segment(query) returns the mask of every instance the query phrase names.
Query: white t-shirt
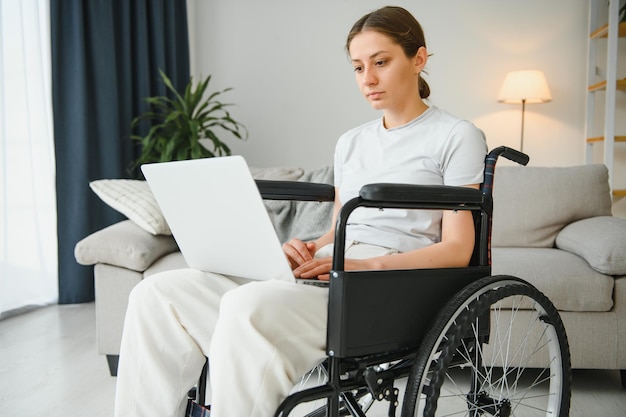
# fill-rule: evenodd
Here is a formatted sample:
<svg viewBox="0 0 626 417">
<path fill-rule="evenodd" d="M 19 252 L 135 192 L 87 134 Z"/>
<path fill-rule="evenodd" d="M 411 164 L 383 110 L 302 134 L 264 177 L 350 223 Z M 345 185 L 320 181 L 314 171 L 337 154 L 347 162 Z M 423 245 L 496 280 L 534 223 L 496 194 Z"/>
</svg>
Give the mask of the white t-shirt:
<svg viewBox="0 0 626 417">
<path fill-rule="evenodd" d="M 483 133 L 470 122 L 455 117 L 432 105 L 426 112 L 407 124 L 393 129 L 386 129 L 381 119 L 370 122 L 349 131 L 340 137 L 335 150 L 334 164 L 335 186 L 339 188 L 339 197 L 342 204 L 357 196 L 362 185 L 373 183 L 395 183 L 445 185 L 458 186 L 482 183 L 484 164 L 487 147 Z M 347 239 L 386 247 L 405 252 L 440 242 L 442 211 L 389 209 L 382 210 L 361 207 L 355 210 L 348 219 Z"/>
</svg>

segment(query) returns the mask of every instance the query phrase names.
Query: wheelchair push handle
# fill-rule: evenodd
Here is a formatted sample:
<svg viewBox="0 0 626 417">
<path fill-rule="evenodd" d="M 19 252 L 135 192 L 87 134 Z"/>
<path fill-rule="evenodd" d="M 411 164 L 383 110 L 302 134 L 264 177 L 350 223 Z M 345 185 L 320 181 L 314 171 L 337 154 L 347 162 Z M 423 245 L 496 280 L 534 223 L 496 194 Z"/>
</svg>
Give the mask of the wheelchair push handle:
<svg viewBox="0 0 626 417">
<path fill-rule="evenodd" d="M 527 165 L 530 159 L 528 155 L 515 149 L 504 146 L 500 146 L 491 150 L 487 156 L 487 159 L 492 159 L 496 160 L 500 156 L 522 165 Z"/>
<path fill-rule="evenodd" d="M 529 157 L 528 155 L 514 149 L 504 146 L 495 148 L 489 152 L 485 159 L 484 181 L 480 188 L 484 195 L 491 195 L 493 189 L 493 185 L 495 169 L 498 157 L 500 156 L 522 165 L 526 165 L 529 161 Z"/>
</svg>

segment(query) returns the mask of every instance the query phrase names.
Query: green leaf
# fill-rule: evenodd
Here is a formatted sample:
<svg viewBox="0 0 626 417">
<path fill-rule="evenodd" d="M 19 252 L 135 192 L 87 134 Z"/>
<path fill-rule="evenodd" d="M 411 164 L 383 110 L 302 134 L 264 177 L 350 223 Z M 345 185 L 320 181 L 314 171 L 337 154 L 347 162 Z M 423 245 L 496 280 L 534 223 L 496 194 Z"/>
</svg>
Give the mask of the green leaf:
<svg viewBox="0 0 626 417">
<path fill-rule="evenodd" d="M 165 73 L 159 69 L 161 80 L 172 95 L 147 97 L 143 100 L 148 104 L 149 109 L 133 118 L 130 124 L 131 132 L 130 139 L 140 144 L 141 150 L 139 157 L 131 165 L 133 170 L 144 163 L 231 155 L 231 149 L 223 140 L 224 135 L 246 140 L 248 133 L 244 125 L 234 119 L 226 109 L 235 104 L 222 102 L 219 97 L 233 89 L 229 88 L 210 92 L 209 87 L 211 75 L 195 84 L 192 78 L 182 91 L 177 91 Z M 135 132 L 141 126 L 149 127 L 147 133 L 142 136 Z M 213 149 L 208 149 L 200 142 L 206 138 Z"/>
</svg>

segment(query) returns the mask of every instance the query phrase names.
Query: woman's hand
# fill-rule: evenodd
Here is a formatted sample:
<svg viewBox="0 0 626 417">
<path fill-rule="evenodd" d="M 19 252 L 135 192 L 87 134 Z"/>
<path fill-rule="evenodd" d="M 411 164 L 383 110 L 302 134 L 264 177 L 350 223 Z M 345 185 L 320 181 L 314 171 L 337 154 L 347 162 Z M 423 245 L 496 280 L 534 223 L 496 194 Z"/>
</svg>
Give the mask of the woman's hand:
<svg viewBox="0 0 626 417">
<path fill-rule="evenodd" d="M 317 248 L 315 242 L 304 242 L 296 238 L 294 238 L 283 244 L 282 248 L 288 260 L 292 270 L 312 260 Z"/>
<path fill-rule="evenodd" d="M 293 272 L 296 277 L 305 279 L 310 278 L 316 278 L 327 281 L 331 278 L 329 274 L 332 268 L 332 257 L 327 257 L 325 258 L 321 258 L 313 259 L 295 268 Z M 366 259 L 361 260 L 355 259 L 345 259 L 344 268 L 346 270 L 366 270 L 371 269 L 370 262 Z"/>
</svg>

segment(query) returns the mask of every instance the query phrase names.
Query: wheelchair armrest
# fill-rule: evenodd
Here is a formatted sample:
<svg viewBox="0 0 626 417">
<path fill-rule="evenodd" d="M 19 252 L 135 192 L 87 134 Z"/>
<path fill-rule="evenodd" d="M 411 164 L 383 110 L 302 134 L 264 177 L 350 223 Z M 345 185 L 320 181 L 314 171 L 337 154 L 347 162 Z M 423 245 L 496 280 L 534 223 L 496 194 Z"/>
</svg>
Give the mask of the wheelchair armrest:
<svg viewBox="0 0 626 417">
<path fill-rule="evenodd" d="M 377 201 L 389 203 L 412 203 L 419 204 L 423 203 L 446 204 L 480 204 L 484 201 L 482 192 L 480 190 L 466 187 L 452 186 L 426 185 L 399 184 L 387 183 L 376 183 L 363 186 L 360 191 L 360 197 L 366 201 Z"/>
<path fill-rule="evenodd" d="M 257 186 L 263 199 L 272 200 L 286 200 L 309 201 L 334 201 L 335 191 L 333 185 L 318 183 L 311 183 L 295 181 L 256 180 Z"/>
</svg>

